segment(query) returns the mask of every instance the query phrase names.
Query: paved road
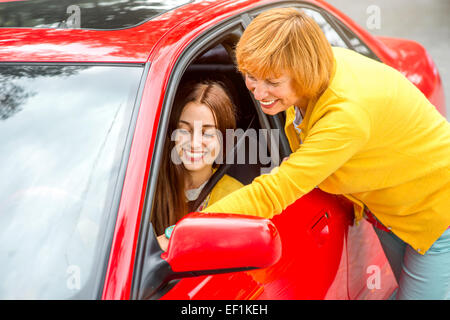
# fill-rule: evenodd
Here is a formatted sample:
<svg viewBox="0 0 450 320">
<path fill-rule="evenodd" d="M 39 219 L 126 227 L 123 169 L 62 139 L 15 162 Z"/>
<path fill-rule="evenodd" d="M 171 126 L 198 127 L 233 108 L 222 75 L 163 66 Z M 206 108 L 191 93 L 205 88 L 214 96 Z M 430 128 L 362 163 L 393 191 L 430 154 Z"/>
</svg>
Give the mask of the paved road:
<svg viewBox="0 0 450 320">
<path fill-rule="evenodd" d="M 447 119 L 450 120 L 450 4 L 450 0 L 361 0 L 357 1 L 351 0 L 325 0 L 329 3 L 346 14 L 357 23 L 374 35 L 379 35 L 411 39 L 421 43 L 427 50 L 437 65 L 441 76 L 445 91 L 447 112 Z M 369 18 L 377 10 L 369 6 L 377 6 L 380 12 L 379 29 Z"/>
</svg>

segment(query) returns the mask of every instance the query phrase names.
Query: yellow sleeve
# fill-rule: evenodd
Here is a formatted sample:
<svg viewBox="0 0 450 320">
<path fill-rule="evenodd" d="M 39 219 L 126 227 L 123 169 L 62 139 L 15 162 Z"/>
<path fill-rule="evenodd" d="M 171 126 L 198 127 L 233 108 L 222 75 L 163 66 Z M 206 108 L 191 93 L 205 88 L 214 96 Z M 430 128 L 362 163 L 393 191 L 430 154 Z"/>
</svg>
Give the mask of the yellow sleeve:
<svg viewBox="0 0 450 320">
<path fill-rule="evenodd" d="M 224 175 L 216 184 L 211 192 L 211 196 L 208 205 L 209 206 L 218 201 L 229 194 L 243 187 L 243 184 L 229 175 Z"/>
<path fill-rule="evenodd" d="M 308 133 L 303 143 L 295 152 L 290 155 L 289 159 L 281 164 L 278 170 L 274 170 L 269 174 L 265 174 L 258 177 L 250 184 L 232 193 L 205 209 L 204 212 L 216 212 L 254 215 L 267 218 L 271 218 L 275 215 L 280 213 L 288 206 L 318 185 L 346 162 L 365 145 L 369 138 L 370 132 L 370 120 L 367 113 L 358 108 L 353 108 L 347 104 L 336 106 L 328 106 L 325 113 L 313 126 Z"/>
</svg>

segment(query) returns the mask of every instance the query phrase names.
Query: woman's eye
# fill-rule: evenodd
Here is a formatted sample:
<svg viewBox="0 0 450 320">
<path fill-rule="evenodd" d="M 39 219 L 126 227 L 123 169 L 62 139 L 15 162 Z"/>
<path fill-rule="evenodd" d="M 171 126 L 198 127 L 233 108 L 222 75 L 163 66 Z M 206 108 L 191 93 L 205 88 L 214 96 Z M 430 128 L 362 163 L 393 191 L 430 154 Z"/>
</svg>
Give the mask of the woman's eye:
<svg viewBox="0 0 450 320">
<path fill-rule="evenodd" d="M 279 83 L 277 82 L 275 82 L 267 80 L 266 82 L 270 85 L 275 87 L 279 85 Z"/>
<path fill-rule="evenodd" d="M 190 134 L 189 130 L 185 129 L 177 129 L 177 132 L 180 134 L 186 135 Z"/>
<path fill-rule="evenodd" d="M 257 81 L 255 80 L 257 79 L 252 76 L 248 74 L 247 73 L 247 78 L 252 81 Z"/>
<path fill-rule="evenodd" d="M 205 138 L 211 138 L 215 137 L 215 132 L 204 132 L 203 135 Z"/>
</svg>

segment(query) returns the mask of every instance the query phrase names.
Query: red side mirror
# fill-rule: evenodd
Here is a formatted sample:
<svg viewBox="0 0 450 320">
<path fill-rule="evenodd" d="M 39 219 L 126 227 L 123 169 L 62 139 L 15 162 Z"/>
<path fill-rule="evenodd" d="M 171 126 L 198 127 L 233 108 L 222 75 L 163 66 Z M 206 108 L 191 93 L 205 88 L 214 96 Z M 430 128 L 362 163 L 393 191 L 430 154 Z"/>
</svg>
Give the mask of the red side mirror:
<svg viewBox="0 0 450 320">
<path fill-rule="evenodd" d="M 270 220 L 252 216 L 231 214 L 191 213 L 178 222 L 171 236 L 167 252 L 160 256 L 169 263 L 173 271 L 178 272 L 213 271 L 227 271 L 251 268 L 264 268 L 275 264 L 281 256 L 282 247 L 279 234 L 275 226 Z"/>
</svg>

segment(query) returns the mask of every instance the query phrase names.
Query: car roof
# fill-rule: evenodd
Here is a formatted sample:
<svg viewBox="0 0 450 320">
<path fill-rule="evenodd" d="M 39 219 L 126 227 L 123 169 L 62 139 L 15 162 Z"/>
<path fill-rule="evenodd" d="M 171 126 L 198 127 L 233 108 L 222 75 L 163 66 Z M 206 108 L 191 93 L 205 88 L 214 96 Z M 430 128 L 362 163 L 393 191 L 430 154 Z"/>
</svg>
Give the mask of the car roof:
<svg viewBox="0 0 450 320">
<path fill-rule="evenodd" d="M 200 14 L 206 10 L 225 2 L 232 2 L 228 0 L 199 0 L 195 1 L 172 0 L 173 8 L 164 13 L 160 12 L 144 19 L 144 22 L 137 20 L 125 23 L 134 26 L 125 26 L 120 24 L 118 28 L 111 30 L 103 30 L 88 28 L 57 28 L 53 25 L 42 27 L 0 27 L 0 61 L 7 62 L 99 62 L 122 63 L 146 63 L 156 43 L 173 28 L 192 16 Z M 21 3 L 23 0 L 13 0 L 6 3 Z M 1 14 L 1 5 L 5 2 L 0 0 L 0 16 Z M 149 1 L 136 1 L 141 4 Z M 128 0 L 114 0 L 118 2 L 123 2 Z"/>
<path fill-rule="evenodd" d="M 246 9 L 278 2 L 273 0 L 182 0 L 80 0 L 75 3 L 79 3 L 81 18 L 86 15 L 85 10 L 90 2 L 110 3 L 135 3 L 125 11 L 124 6 L 117 6 L 118 10 L 126 12 L 138 11 L 139 7 L 147 3 L 165 3 L 158 9 L 146 11 L 142 9 L 144 13 L 124 20 L 118 18 L 110 24 L 112 29 L 108 29 L 107 21 L 112 14 L 108 11 L 100 14 L 103 18 L 103 22 L 98 25 L 81 23 L 80 28 L 61 28 L 50 19 L 50 23 L 41 25 L 37 23 L 35 27 L 5 27 L 0 23 L 0 62 L 76 62 L 87 63 L 91 62 L 106 63 L 145 63 L 153 58 L 162 45 L 166 45 L 164 39 L 170 38 L 173 44 L 175 38 L 182 39 L 193 28 L 203 29 L 207 27 L 212 27 L 217 22 Z M 1 9 L 2 5 L 21 4 L 30 2 L 71 4 L 71 0 L 0 0 L 0 21 L 4 20 Z M 65 6 L 59 7 L 66 10 L 65 17 L 76 12 L 76 5 Z M 322 0 L 304 0 L 304 2 L 311 3 L 321 6 L 329 6 Z"/>
</svg>

